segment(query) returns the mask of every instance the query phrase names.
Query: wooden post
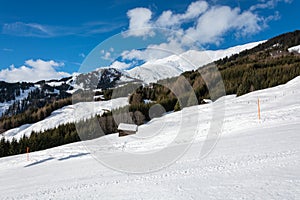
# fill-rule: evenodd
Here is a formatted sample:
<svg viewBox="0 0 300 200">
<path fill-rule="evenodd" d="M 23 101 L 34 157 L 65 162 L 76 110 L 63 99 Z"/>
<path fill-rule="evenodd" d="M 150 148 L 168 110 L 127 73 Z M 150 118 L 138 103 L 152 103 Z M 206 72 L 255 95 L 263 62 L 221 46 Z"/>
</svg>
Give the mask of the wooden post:
<svg viewBox="0 0 300 200">
<path fill-rule="evenodd" d="M 26 148 L 27 157 L 27 161 L 29 161 L 29 147 Z"/>
<path fill-rule="evenodd" d="M 261 120 L 260 107 L 260 101 L 258 97 L 258 119 Z"/>
</svg>

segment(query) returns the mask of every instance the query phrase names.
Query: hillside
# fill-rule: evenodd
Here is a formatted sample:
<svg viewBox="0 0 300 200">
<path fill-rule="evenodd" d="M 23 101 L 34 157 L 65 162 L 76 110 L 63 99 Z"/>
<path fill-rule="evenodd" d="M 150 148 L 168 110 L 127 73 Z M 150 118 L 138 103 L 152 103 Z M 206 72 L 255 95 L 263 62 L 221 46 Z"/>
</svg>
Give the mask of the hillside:
<svg viewBox="0 0 300 200">
<path fill-rule="evenodd" d="M 296 31 L 294 32 L 281 35 L 271 39 L 257 46 L 252 49 L 243 51 L 239 53 L 216 61 L 205 66 L 201 66 L 198 70 L 187 71 L 178 76 L 158 81 L 158 83 L 147 86 L 140 90 L 135 92 L 132 99 L 140 99 L 139 101 L 135 101 L 135 103 L 142 102 L 143 99 L 150 99 L 153 101 L 160 101 L 166 99 L 178 99 L 170 90 L 170 88 L 180 88 L 182 84 L 182 79 L 186 79 L 193 89 L 199 104 L 203 103 L 203 99 L 208 99 L 210 96 L 208 88 L 201 74 L 208 74 L 213 81 L 216 75 L 212 72 L 215 66 L 218 69 L 225 87 L 226 94 L 230 94 L 243 95 L 253 91 L 272 87 L 283 84 L 300 75 L 300 54 L 296 51 L 292 51 L 290 50 L 299 46 L 300 31 Z M 188 101 L 190 94 L 183 94 L 183 96 L 179 98 L 184 101 Z M 173 104 L 173 109 L 178 111 L 178 100 L 177 105 Z M 211 88 L 216 88 L 220 86 L 212 84 Z M 217 80 L 215 84 L 221 84 Z M 162 85 L 168 85 L 168 88 L 164 86 Z"/>
<path fill-rule="evenodd" d="M 2 0 L 0 5 L 0 200 L 300 200 L 300 11 L 300 0 L 180 0 L 80 1 Z"/>
<path fill-rule="evenodd" d="M 42 151 L 31 153 L 27 162 L 25 154 L 0 159 L 0 175 L 4 184 L 1 185 L 0 194 L 1 199 L 27 199 L 31 198 L 44 199 L 72 199 L 76 198 L 89 199 L 183 199 L 225 199 L 284 199 L 299 199 L 300 174 L 298 169 L 300 164 L 300 148 L 298 144 L 300 137 L 297 131 L 300 127 L 300 91 L 300 76 L 286 84 L 272 88 L 249 93 L 240 97 L 232 95 L 224 97 L 219 101 L 210 104 L 191 107 L 153 120 L 147 124 L 140 127 L 136 137 L 119 138 L 115 135 L 106 136 L 90 142 L 98 152 L 121 163 L 125 160 L 118 159 L 122 152 L 152 154 L 162 148 L 180 149 L 186 140 L 178 140 L 177 145 L 169 146 L 172 133 L 181 125 L 179 116 L 183 114 L 192 121 L 187 124 L 183 124 L 183 132 L 187 134 L 191 132 L 190 125 L 195 126 L 198 116 L 200 121 L 193 144 L 184 156 L 161 170 L 156 172 L 140 174 L 130 174 L 118 172 L 104 166 L 94 158 L 95 152 L 85 149 L 93 147 L 84 142 L 80 142 Z M 225 100 L 226 112 L 221 137 L 211 153 L 204 160 L 200 155 L 207 134 L 210 121 L 210 112 Z M 261 121 L 257 117 L 257 98 L 261 98 Z M 158 130 L 163 129 L 153 136 L 153 130 Z M 148 165 L 144 163 L 143 170 L 147 170 Z M 136 160 L 133 166 L 141 161 Z M 144 138 L 148 135 L 152 135 L 150 138 Z"/>
<path fill-rule="evenodd" d="M 53 129 L 61 125 L 73 122 L 77 122 L 81 120 L 89 118 L 96 115 L 102 115 L 105 111 L 114 109 L 128 105 L 128 97 L 123 98 L 119 98 L 106 101 L 87 102 L 83 102 L 72 105 L 69 105 L 57 110 L 53 111 L 50 116 L 42 120 L 32 124 L 26 124 L 16 128 L 7 131 L 1 134 L 3 135 L 1 136 L 11 141 L 14 138 L 18 140 L 24 136 L 29 136 L 33 132 L 42 132 L 49 129 Z"/>
<path fill-rule="evenodd" d="M 0 134 L 6 131 L 14 128 L 21 129 L 20 126 L 36 123 L 50 116 L 52 112 L 72 104 L 72 95 L 75 96 L 78 92 L 81 96 L 78 101 L 86 101 L 85 97 L 81 95 L 85 91 L 92 93 L 90 101 L 110 100 L 109 88 L 118 87 L 131 83 L 131 84 L 140 83 L 141 81 L 130 77 L 119 70 L 108 68 L 104 69 L 100 69 L 84 74 L 75 74 L 71 77 L 64 78 L 60 80 L 40 81 L 36 83 L 12 83 L 0 82 L 0 93 L 3 97 L 0 103 Z"/>
<path fill-rule="evenodd" d="M 15 100 L 11 100 L 13 107 L 20 108 L 25 103 L 30 105 L 27 110 L 16 109 L 19 113 L 3 116 L 0 121 L 1 137 L 6 140 L 1 140 L 2 149 L 11 149 L 0 156 L 14 155 L 25 151 L 24 145 L 34 144 L 34 150 L 39 150 L 80 140 L 76 133 L 76 124 L 86 124 L 86 130 L 90 132 L 88 138 L 99 137 L 95 127 L 85 120 L 90 117 L 92 121 L 95 116 L 106 134 L 111 134 L 117 130 L 118 123 L 132 121 L 140 126 L 153 118 L 150 113 L 150 108 L 156 104 L 162 105 L 162 112 L 156 114 L 156 118 L 162 116 L 163 112 L 171 112 L 181 110 L 185 107 L 206 103 L 210 96 L 207 86 L 200 73 L 206 73 L 210 74 L 211 64 L 199 68 L 199 71 L 186 71 L 180 76 L 158 81 L 156 84 L 143 85 L 140 80 L 130 77 L 125 73 L 118 70 L 109 68 L 96 70 L 85 74 L 75 74 L 71 77 L 60 80 L 42 81 L 34 84 L 30 83 L 1 83 L 5 85 L 12 85 L 15 90 Z M 300 32 L 296 31 L 273 38 L 253 48 L 216 61 L 216 66 L 219 70 L 224 82 L 226 95 L 235 94 L 239 96 L 257 90 L 273 87 L 284 83 L 300 75 L 300 54 L 295 51 L 298 47 L 297 43 Z M 182 78 L 186 79 L 192 88 L 196 98 L 192 103 L 190 93 L 183 93 L 177 97 L 169 88 L 180 88 L 182 87 Z M 78 105 L 87 105 L 84 109 L 86 113 L 81 116 L 74 117 L 74 111 L 78 110 Z M 117 95 L 112 98 L 123 97 L 123 100 L 115 99 L 110 102 L 120 102 L 108 107 L 113 91 Z M 115 108 L 121 121 L 114 121 L 111 110 Z M 130 96 L 127 103 L 127 97 L 134 87 L 135 91 Z M 52 138 L 50 143 L 42 142 L 46 138 Z M 242 49 L 246 47 L 242 46 L 240 48 L 234 47 L 232 52 L 236 49 Z M 168 89 L 164 86 L 164 82 L 170 85 Z M 97 104 L 97 109 L 90 109 Z M 129 111 L 129 118 L 124 117 Z M 66 98 L 60 96 L 68 94 Z M 185 54 L 190 55 L 190 51 Z M 174 58 L 174 62 L 179 61 Z M 43 100 L 43 95 L 47 97 Z M 73 139 L 68 139 L 69 135 Z M 10 145 L 7 140 L 11 141 Z"/>
<path fill-rule="evenodd" d="M 108 88 L 118 87 L 125 84 L 135 82 L 139 82 L 141 81 L 130 77 L 117 69 L 107 68 L 102 69 L 97 69 L 94 71 L 88 73 L 84 73 L 80 74 L 76 73 L 71 77 L 67 77 L 59 80 L 47 80 L 49 81 L 42 80 L 35 83 L 26 82 L 10 83 L 2 81 L 0 83 L 0 116 L 8 116 L 18 114 L 23 112 L 31 108 L 39 108 L 43 106 L 56 100 L 62 99 L 70 97 L 75 91 L 80 90 L 89 90 L 100 89 L 104 90 Z"/>
</svg>

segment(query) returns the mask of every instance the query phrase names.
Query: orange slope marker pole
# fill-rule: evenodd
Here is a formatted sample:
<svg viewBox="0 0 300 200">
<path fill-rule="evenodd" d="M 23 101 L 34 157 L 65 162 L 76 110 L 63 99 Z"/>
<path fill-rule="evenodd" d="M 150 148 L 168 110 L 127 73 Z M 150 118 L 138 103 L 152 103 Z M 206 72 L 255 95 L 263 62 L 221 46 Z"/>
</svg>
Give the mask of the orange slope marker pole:
<svg viewBox="0 0 300 200">
<path fill-rule="evenodd" d="M 260 111 L 261 113 L 260 105 L 260 101 L 258 97 L 258 119 L 260 122 L 261 118 L 261 114 Z"/>
<path fill-rule="evenodd" d="M 27 157 L 27 161 L 29 161 L 29 147 L 26 148 Z"/>
</svg>

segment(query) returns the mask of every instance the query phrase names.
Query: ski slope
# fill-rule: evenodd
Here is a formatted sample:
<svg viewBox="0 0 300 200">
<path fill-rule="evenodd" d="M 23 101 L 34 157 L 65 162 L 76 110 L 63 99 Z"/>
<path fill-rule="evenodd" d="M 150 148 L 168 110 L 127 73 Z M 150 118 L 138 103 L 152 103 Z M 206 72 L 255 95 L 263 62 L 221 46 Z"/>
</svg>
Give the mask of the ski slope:
<svg viewBox="0 0 300 200">
<path fill-rule="evenodd" d="M 114 109 L 128 105 L 128 97 L 119 98 L 106 101 L 84 102 L 77 103 L 72 105 L 66 106 L 60 109 L 53 111 L 50 116 L 40 121 L 33 124 L 26 124 L 16 128 L 7 131 L 0 135 L 0 138 L 5 137 L 3 138 L 7 139 L 11 141 L 14 138 L 18 140 L 23 137 L 23 135 L 29 136 L 33 131 L 38 132 L 54 128 L 59 126 L 59 125 L 78 121 L 90 118 L 98 114 L 101 115 L 103 114 L 105 110 L 110 110 Z"/>
<path fill-rule="evenodd" d="M 177 76 L 186 71 L 189 71 L 197 69 L 200 67 L 222 58 L 236 54 L 244 50 L 253 48 L 261 43 L 266 41 L 258 41 L 260 42 L 255 42 L 242 45 L 235 46 L 227 49 L 215 50 L 202 50 L 204 51 L 190 50 L 185 52 L 179 55 L 172 55 L 164 58 L 146 62 L 142 65 L 129 70 L 127 70 L 128 74 L 132 77 L 142 80 L 147 83 L 155 82 L 159 80 L 172 77 Z"/>
<path fill-rule="evenodd" d="M 103 199 L 107 200 L 120 199 L 128 200 L 143 199 L 173 199 L 177 200 L 188 199 L 300 199 L 300 133 L 300 76 L 285 84 L 272 88 L 250 93 L 241 97 L 227 96 L 214 103 L 187 108 L 179 112 L 169 113 L 160 118 L 154 119 L 147 124 L 139 127 L 138 135 L 120 138 L 115 134 L 91 141 L 74 143 L 42 151 L 30 153 L 30 161 L 26 161 L 26 155 L 19 155 L 0 159 L 0 199 Z M 185 144 L 184 138 L 172 146 L 168 145 L 174 136 L 174 131 L 183 126 L 182 132 L 186 134 L 190 132 L 192 124 L 196 125 L 196 134 L 192 144 L 185 154 L 169 166 L 158 171 L 138 174 L 124 173 L 106 167 L 96 160 L 90 148 L 85 148 L 90 144 L 101 144 L 97 150 L 101 153 L 120 163 L 125 161 L 118 158 L 123 152 L 136 153 L 152 153 L 160 149 L 171 149 L 175 150 Z M 213 109 L 225 105 L 225 115 L 221 137 L 212 152 L 204 158 L 200 157 L 201 147 L 205 141 Z M 257 101 L 259 97 L 261 105 L 261 120 L 259 121 L 257 115 Z M 181 116 L 188 117 L 190 125 L 180 123 Z M 144 163 L 140 163 L 142 167 L 148 167 Z M 156 130 L 162 130 L 153 135 Z"/>
</svg>

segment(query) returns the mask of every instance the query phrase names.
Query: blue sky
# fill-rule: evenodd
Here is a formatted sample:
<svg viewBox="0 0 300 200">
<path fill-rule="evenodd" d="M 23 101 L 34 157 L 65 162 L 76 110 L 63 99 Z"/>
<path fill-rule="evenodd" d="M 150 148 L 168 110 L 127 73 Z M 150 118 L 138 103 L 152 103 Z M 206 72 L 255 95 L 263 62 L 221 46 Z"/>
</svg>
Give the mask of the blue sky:
<svg viewBox="0 0 300 200">
<path fill-rule="evenodd" d="M 128 51 L 141 46 L 146 49 L 151 45 L 159 45 L 163 43 L 179 52 L 192 48 L 219 49 L 250 42 L 264 40 L 279 34 L 300 29 L 300 4 L 298 0 L 217 0 L 197 1 L 179 0 L 165 1 L 157 0 L 151 1 L 147 0 L 107 1 L 87 1 L 29 0 L 25 1 L 9 0 L 0 0 L 0 80 L 12 81 L 28 80 L 40 78 L 47 79 L 61 77 L 78 71 L 86 56 L 99 44 L 104 41 L 111 41 L 98 46 L 99 60 L 103 60 L 92 68 L 111 64 L 114 59 L 108 58 L 114 54 L 115 58 L 121 55 L 123 51 Z M 143 56 L 133 58 L 133 53 L 118 60 L 127 68 L 130 61 L 146 61 L 151 58 Z M 181 32 L 181 35 L 169 34 L 163 37 L 150 27 L 165 28 Z M 181 38 L 187 35 L 191 37 L 197 42 L 192 44 Z M 135 28 L 145 28 L 144 31 L 136 31 Z M 114 39 L 108 39 L 116 34 L 120 34 Z M 143 45 L 131 45 L 135 43 L 143 43 Z M 123 43 L 121 38 L 125 38 Z M 32 77 L 35 72 L 36 76 Z"/>
</svg>

